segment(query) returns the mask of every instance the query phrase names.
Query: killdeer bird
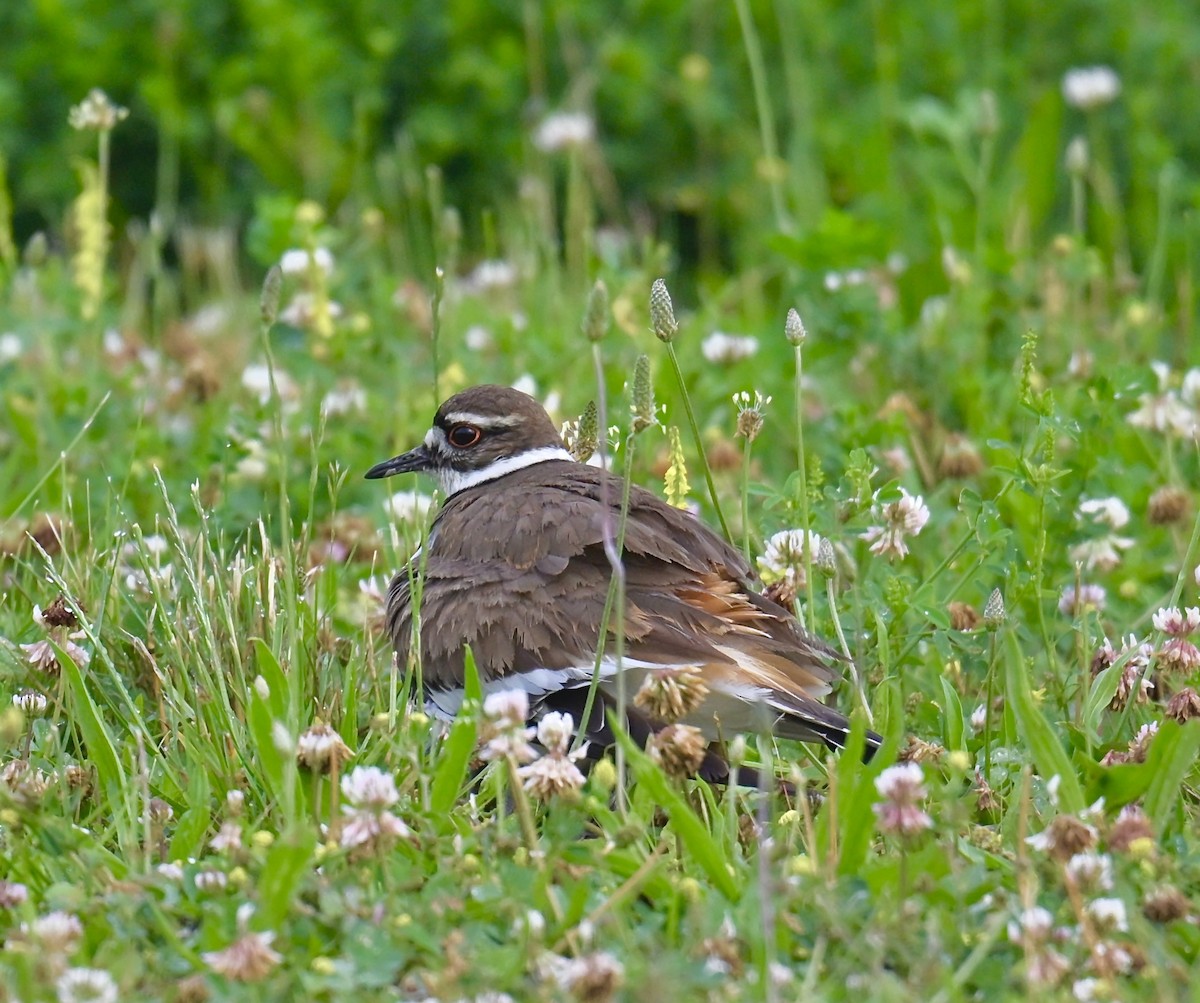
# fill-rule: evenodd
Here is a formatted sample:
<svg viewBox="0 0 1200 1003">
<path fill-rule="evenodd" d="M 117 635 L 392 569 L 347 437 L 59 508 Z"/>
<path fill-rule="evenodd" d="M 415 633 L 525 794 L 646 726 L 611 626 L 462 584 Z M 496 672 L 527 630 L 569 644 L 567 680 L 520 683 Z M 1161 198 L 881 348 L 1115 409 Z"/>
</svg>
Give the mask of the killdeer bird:
<svg viewBox="0 0 1200 1003">
<path fill-rule="evenodd" d="M 438 718 L 453 719 L 464 698 L 464 649 L 472 650 L 485 693 L 517 687 L 526 691 L 534 718 L 553 710 L 570 712 L 595 750 L 615 744 L 604 711 L 616 705 L 616 673 L 625 673 L 626 693 L 633 696 L 648 675 L 686 669 L 698 675 L 708 693 L 682 720 L 700 728 L 710 741 L 767 729 L 782 737 L 842 748 L 849 731 L 847 719 L 819 699 L 830 691 L 831 665 L 842 660 L 828 645 L 803 631 L 791 613 L 753 588 L 753 572 L 743 556 L 694 517 L 639 487 L 632 487 L 624 539 L 626 591 L 623 658 L 613 657 L 613 625 L 602 642 L 598 634 L 612 573 L 603 545 L 607 521 L 610 534 L 619 521 L 622 485 L 618 478 L 571 457 L 546 411 L 531 396 L 506 387 L 483 385 L 457 393 L 440 406 L 422 445 L 370 468 L 368 479 L 424 471 L 437 478 L 445 498 L 421 555 L 391 581 L 387 603 L 387 625 L 401 663 L 408 659 L 413 623 L 413 582 L 421 574 L 420 661 L 427 709 Z M 643 743 L 664 725 L 629 700 L 626 721 L 631 736 Z M 711 751 L 699 772 L 708 779 L 726 780 L 729 768 Z M 601 645 L 599 690 L 590 719 L 581 720 Z M 881 738 L 868 732 L 868 756 Z"/>
</svg>

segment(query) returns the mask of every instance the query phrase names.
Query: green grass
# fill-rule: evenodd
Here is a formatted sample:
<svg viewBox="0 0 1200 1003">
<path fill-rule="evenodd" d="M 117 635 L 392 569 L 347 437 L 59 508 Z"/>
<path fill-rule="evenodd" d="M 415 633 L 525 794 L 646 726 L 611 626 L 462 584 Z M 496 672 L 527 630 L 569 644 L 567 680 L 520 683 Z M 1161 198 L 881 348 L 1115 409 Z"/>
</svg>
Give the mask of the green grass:
<svg viewBox="0 0 1200 1003">
<path fill-rule="evenodd" d="M 551 155 L 540 160 L 553 209 L 572 222 L 562 254 L 553 214 L 530 197 L 497 207 L 479 246 L 463 243 L 446 216 L 439 174 L 426 173 L 386 213 L 330 212 L 281 198 L 273 224 L 290 245 L 331 248 L 334 270 L 284 276 L 278 302 L 232 280 L 226 243 L 173 231 L 179 262 L 167 267 L 149 230 L 115 243 L 99 317 L 87 320 L 67 255 L 35 249 L 3 264 L 0 360 L 0 878 L 24 886 L 27 900 L 0 907 L 0 1000 L 51 1000 L 67 968 L 104 968 L 128 999 L 465 999 L 506 992 L 516 999 L 993 999 L 1077 995 L 1100 999 L 1190 999 L 1199 950 L 1198 725 L 1167 716 L 1200 671 L 1172 664 L 1151 618 L 1161 606 L 1199 606 L 1194 439 L 1139 425 L 1143 395 L 1167 394 L 1181 418 L 1200 414 L 1194 383 L 1195 217 L 1163 210 L 1156 232 L 1140 206 L 1133 258 L 1122 244 L 1123 192 L 1113 184 L 1102 109 L 1085 122 L 1097 160 L 1073 188 L 1061 165 L 1061 104 L 1035 103 L 1021 134 L 992 131 L 975 95 L 906 104 L 906 157 L 928 200 L 930 233 L 881 236 L 878 221 L 912 209 L 898 185 L 804 223 L 788 218 L 799 194 L 789 185 L 762 189 L 737 269 L 673 273 L 671 247 L 597 232 L 595 174 Z M 717 526 L 698 443 L 734 542 L 760 556 L 771 533 L 806 523 L 834 545 L 836 576 L 799 590 L 806 619 L 828 638 L 839 621 L 885 744 L 871 764 L 749 736 L 747 755 L 820 795 L 795 801 L 669 780 L 644 753 L 627 745 L 628 799 L 613 798 L 610 772 L 591 777 L 577 800 L 511 801 L 503 762 L 474 777 L 478 702 L 448 731 L 408 707 L 417 666 L 393 667 L 378 591 L 418 548 L 430 514 L 388 511 L 389 491 L 431 491 L 430 484 L 364 482 L 366 468 L 421 439 L 440 396 L 474 382 L 527 380 L 563 421 L 603 395 L 617 441 L 628 444 L 634 359 L 648 354 L 664 426 L 639 433 L 631 476 L 662 492 L 670 427 L 680 431 L 695 504 Z M 378 852 L 342 847 L 335 783 L 298 762 L 294 742 L 320 718 L 353 752 L 339 772 L 376 765 L 396 780 L 395 814 L 411 832 Z M 882 831 L 876 780 L 901 754 L 921 762 L 930 827 L 908 837 Z M 930 519 L 898 560 L 872 553 L 863 535 L 903 488 L 926 501 Z M 250 933 L 273 935 L 260 982 L 228 980 L 208 956 Z M 613 325 L 600 342 L 602 395 L 581 323 L 595 278 L 609 287 Z M 735 435 L 734 393 L 771 396 L 748 466 Z M 728 363 L 706 361 L 700 345 L 714 329 L 757 336 L 757 355 Z M 666 273 L 680 328 L 668 347 L 650 329 L 650 284 Z M 1070 831 L 1109 860 L 1110 888 L 1088 882 L 1064 862 Z M 64 953 L 37 942 L 36 921 L 55 909 L 77 916 L 83 931 Z M 784 316 L 795 305 L 806 325 L 801 406 Z M 1092 666 L 1106 636 L 1119 652 L 1128 634 L 1150 644 L 1151 658 Z M 1129 506 L 1129 522 L 1110 528 L 1080 510 L 1082 501 L 1114 496 Z M 1017 927 L 1033 907 L 1046 909 L 1059 933 L 1040 946 Z M 1063 612 L 1062 591 L 1089 583 L 1106 589 L 1102 605 Z M 1089 569 L 1079 545 L 1116 535 L 1118 562 Z M 47 629 L 32 617 L 62 595 L 79 625 Z M 329 326 L 296 310 L 302 292 L 340 305 Z M 1143 701 L 1123 700 L 1118 689 L 1131 665 L 1153 684 Z M 514 266 L 500 284 L 469 279 L 484 255 Z M 1128 928 L 1104 929 L 1096 899 L 1123 902 Z M 24 648 L 48 637 L 59 669 L 33 667 Z M 1132 80 L 1120 101 L 1142 111 L 1158 91 Z M 13 694 L 43 694 L 44 711 L 20 714 Z M 442 264 L 444 284 L 412 264 L 429 252 Z M 878 99 L 897 100 L 883 61 Z M 836 693 L 844 710 L 856 705 L 849 678 Z M 1164 503 L 1163 487 L 1182 492 L 1177 512 Z M 1107 140 L 1140 149 L 1137 132 Z M 1163 388 L 1150 365 L 1170 360 Z M 1158 732 L 1125 755 L 1147 724 Z"/>
</svg>

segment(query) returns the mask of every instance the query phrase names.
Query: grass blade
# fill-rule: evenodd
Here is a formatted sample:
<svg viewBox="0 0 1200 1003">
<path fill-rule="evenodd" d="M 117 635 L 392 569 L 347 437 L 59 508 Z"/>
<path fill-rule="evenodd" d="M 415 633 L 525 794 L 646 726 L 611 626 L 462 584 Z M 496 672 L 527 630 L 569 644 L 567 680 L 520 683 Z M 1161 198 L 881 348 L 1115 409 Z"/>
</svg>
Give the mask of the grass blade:
<svg viewBox="0 0 1200 1003">
<path fill-rule="evenodd" d="M 99 713 L 97 706 L 88 689 L 80 668 L 68 653 L 54 641 L 49 641 L 75 700 L 74 717 L 87 749 L 87 758 L 96 768 L 99 781 L 110 803 L 115 807 L 123 802 L 122 792 L 126 784 L 126 777 L 113 741 Z"/>
<path fill-rule="evenodd" d="M 1160 838 L 1168 829 L 1181 796 L 1184 779 L 1195 766 L 1200 748 L 1200 722 L 1190 721 L 1183 725 L 1169 719 L 1163 722 L 1152 744 L 1147 760 L 1147 765 L 1156 764 L 1144 801 L 1144 808 Z"/>
<path fill-rule="evenodd" d="M 1005 688 L 1006 706 L 1011 708 L 1020 735 L 1028 747 L 1033 761 L 1042 777 L 1047 780 L 1055 776 L 1060 777 L 1058 792 L 1059 803 L 1064 811 L 1074 813 L 1082 811 L 1086 804 L 1076 772 L 1066 751 L 1033 696 L 1023 654 L 1014 631 L 1009 631 L 1007 637 L 1007 650 Z"/>
<path fill-rule="evenodd" d="M 450 822 L 449 813 L 458 798 L 467 774 L 472 753 L 477 742 L 478 724 L 475 710 L 479 705 L 481 688 L 473 655 L 467 650 L 465 661 L 466 676 L 464 701 L 443 747 L 430 792 L 430 810 L 438 821 L 439 828 L 445 829 Z"/>
<path fill-rule="evenodd" d="M 614 721 L 612 727 L 625 753 L 628 764 L 636 780 L 669 815 L 671 825 L 688 851 L 716 888 L 729 900 L 736 901 L 741 897 L 742 890 L 720 846 L 680 793 L 674 789 L 660 769 Z"/>
</svg>

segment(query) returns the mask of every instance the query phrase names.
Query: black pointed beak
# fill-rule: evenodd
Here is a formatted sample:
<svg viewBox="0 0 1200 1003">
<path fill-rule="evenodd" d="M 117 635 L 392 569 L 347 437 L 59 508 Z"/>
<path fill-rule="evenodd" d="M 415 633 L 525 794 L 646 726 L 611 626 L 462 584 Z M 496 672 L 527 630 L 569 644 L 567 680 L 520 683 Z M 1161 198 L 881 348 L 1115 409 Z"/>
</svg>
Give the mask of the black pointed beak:
<svg viewBox="0 0 1200 1003">
<path fill-rule="evenodd" d="M 423 444 L 405 453 L 377 464 L 365 473 L 366 479 L 378 479 L 404 473 L 429 470 L 432 464 L 428 449 Z"/>
</svg>

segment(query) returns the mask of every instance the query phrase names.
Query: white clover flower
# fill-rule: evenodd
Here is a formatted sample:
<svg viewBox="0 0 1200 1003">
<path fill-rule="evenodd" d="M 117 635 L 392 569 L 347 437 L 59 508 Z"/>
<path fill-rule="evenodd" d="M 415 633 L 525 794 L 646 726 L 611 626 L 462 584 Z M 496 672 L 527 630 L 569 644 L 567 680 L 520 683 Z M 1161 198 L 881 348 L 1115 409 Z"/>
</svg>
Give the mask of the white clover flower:
<svg viewBox="0 0 1200 1003">
<path fill-rule="evenodd" d="M 242 824 L 232 821 L 225 821 L 216 835 L 210 840 L 209 845 L 215 852 L 221 853 L 241 849 L 242 845 Z"/>
<path fill-rule="evenodd" d="M 341 790 L 348 804 L 343 807 L 344 818 L 339 833 L 339 843 L 343 849 L 384 849 L 397 839 L 410 837 L 411 831 L 403 821 L 387 810 L 400 799 L 392 775 L 374 766 L 359 766 L 342 779 Z"/>
<path fill-rule="evenodd" d="M 1111 859 L 1108 855 L 1090 851 L 1085 851 L 1071 856 L 1066 865 L 1067 873 L 1083 888 L 1088 891 L 1106 891 L 1111 889 L 1113 884 Z"/>
<path fill-rule="evenodd" d="M 1181 636 L 1169 638 L 1157 653 L 1160 664 L 1165 668 L 1188 674 L 1200 667 L 1200 649 L 1192 642 Z"/>
<path fill-rule="evenodd" d="M 118 996 L 118 988 L 111 975 L 106 970 L 86 968 L 69 968 L 56 980 L 55 989 L 59 1003 L 116 1003 Z"/>
<path fill-rule="evenodd" d="M 284 274 L 297 275 L 304 275 L 314 268 L 325 274 L 332 272 L 334 261 L 331 253 L 326 247 L 318 247 L 311 250 L 307 249 L 290 249 L 284 252 L 280 260 L 280 268 Z"/>
<path fill-rule="evenodd" d="M 532 374 L 524 373 L 511 383 L 512 388 L 533 397 L 538 396 L 538 389 L 537 382 Z"/>
<path fill-rule="evenodd" d="M 875 780 L 877 791 L 883 800 L 873 806 L 880 830 L 903 836 L 913 835 L 933 826 L 932 818 L 919 807 L 927 795 L 922 768 L 915 762 L 907 762 L 885 768 Z"/>
<path fill-rule="evenodd" d="M 611 952 L 601 951 L 574 958 L 567 958 L 553 954 L 546 954 L 538 961 L 544 977 L 556 983 L 559 989 L 571 992 L 577 999 L 609 999 L 624 980 L 624 966 Z"/>
<path fill-rule="evenodd" d="M 6 332 L 0 335 L 0 364 L 15 361 L 20 358 L 24 351 L 23 341 L 16 333 Z"/>
<path fill-rule="evenodd" d="M 1158 383 L 1157 393 L 1141 394 L 1138 399 L 1138 408 L 1127 416 L 1126 421 L 1133 426 L 1168 435 L 1181 436 L 1193 435 L 1200 426 L 1200 416 L 1197 412 L 1195 403 L 1185 404 L 1170 386 L 1171 372 L 1169 366 L 1159 360 L 1150 364 Z M 1189 370 L 1185 377 L 1185 388 L 1189 401 L 1194 401 L 1200 390 L 1200 375 L 1191 376 L 1197 370 Z"/>
<path fill-rule="evenodd" d="M 54 672 L 58 667 L 57 657 L 48 639 L 31 643 L 22 643 L 18 646 L 25 652 L 27 663 L 42 672 Z M 61 647 L 78 666 L 85 667 L 90 663 L 90 653 L 83 649 L 68 638 L 62 640 Z M 81 633 L 71 634 L 71 637 L 85 636 Z"/>
<path fill-rule="evenodd" d="M 388 811 L 374 811 L 363 809 L 345 808 L 346 818 L 343 822 L 339 838 L 339 845 L 344 849 L 353 849 L 367 846 L 385 845 L 397 839 L 406 838 L 411 835 L 411 830 L 403 821 Z"/>
<path fill-rule="evenodd" d="M 767 540 L 764 552 L 758 559 L 758 567 L 763 580 L 769 584 L 778 581 L 783 581 L 796 590 L 804 588 L 807 582 L 806 555 L 815 564 L 823 541 L 821 536 L 813 532 L 800 529 L 790 529 L 775 533 Z"/>
<path fill-rule="evenodd" d="M 1113 897 L 1093 899 L 1087 906 L 1087 912 L 1097 927 L 1104 932 L 1128 932 L 1127 910 L 1124 903 L 1121 899 Z"/>
<path fill-rule="evenodd" d="M 164 878 L 170 881 L 179 882 L 183 880 L 184 875 L 184 871 L 181 865 L 176 862 L 167 862 L 157 865 L 156 872 Z"/>
<path fill-rule="evenodd" d="M 271 368 L 264 364 L 254 363 L 246 366 L 241 375 L 242 386 L 256 397 L 260 404 L 267 404 L 271 398 Z M 282 400 L 293 401 L 299 397 L 299 389 L 294 380 L 282 369 L 275 367 L 274 372 L 275 387 Z"/>
<path fill-rule="evenodd" d="M 579 790 L 585 782 L 585 778 L 574 762 L 584 751 L 580 749 L 569 755 L 558 753 L 547 755 L 519 768 L 518 772 L 523 781 L 524 788 L 540 800 L 546 800 L 559 795 Z"/>
<path fill-rule="evenodd" d="M 320 409 L 322 414 L 326 416 L 339 416 L 355 413 L 360 414 L 366 411 L 368 402 L 367 393 L 361 386 L 352 381 L 340 381 L 338 385 L 326 393 L 321 402 Z"/>
<path fill-rule="evenodd" d="M 56 910 L 35 919 L 30 923 L 21 923 L 21 931 L 49 954 L 60 955 L 69 954 L 75 950 L 83 936 L 83 925 L 75 915 L 61 910 Z"/>
<path fill-rule="evenodd" d="M 901 499 L 885 504 L 881 513 L 884 525 L 869 527 L 860 537 L 870 543 L 870 551 L 877 555 L 883 555 L 893 559 L 905 557 L 908 553 L 906 537 L 918 535 L 927 523 L 930 513 L 921 496 L 912 496 L 901 486 Z"/>
<path fill-rule="evenodd" d="M 1113 534 L 1108 534 L 1098 538 L 1081 542 L 1071 547 L 1068 552 L 1069 559 L 1074 563 L 1083 565 L 1087 571 L 1096 570 L 1102 572 L 1109 572 L 1120 564 L 1123 551 L 1133 546 L 1136 541 L 1131 538 Z"/>
<path fill-rule="evenodd" d="M 973 711 L 970 717 L 970 724 L 975 731 L 979 731 L 986 726 L 987 714 L 987 709 L 984 704 L 980 704 Z"/>
<path fill-rule="evenodd" d="M 225 889 L 228 883 L 228 877 L 224 872 L 216 870 L 203 870 L 196 873 L 193 879 L 196 889 L 203 892 L 217 892 Z"/>
<path fill-rule="evenodd" d="M 355 807 L 385 808 L 394 805 L 400 798 L 392 775 L 375 766 L 358 766 L 341 779 L 341 789 L 343 796 L 349 804 Z"/>
<path fill-rule="evenodd" d="M 302 290 L 295 293 L 290 301 L 279 314 L 279 321 L 293 327 L 305 329 L 319 323 L 324 324 L 342 317 L 345 309 L 339 302 L 325 298 L 320 300 L 310 291 Z"/>
<path fill-rule="evenodd" d="M 490 259 L 479 262 L 466 280 L 468 286 L 473 290 L 479 292 L 485 292 L 510 288 L 517 283 L 519 276 L 516 266 L 505 260 Z"/>
<path fill-rule="evenodd" d="M 1067 104 L 1086 111 L 1111 103 L 1120 95 L 1121 83 L 1118 74 L 1110 67 L 1102 65 L 1069 69 L 1064 75 L 1062 81 L 1062 92 Z"/>
<path fill-rule="evenodd" d="M 1182 379 L 1179 395 L 1183 404 L 1194 411 L 1200 410 L 1200 367 L 1192 367 L 1187 370 Z"/>
<path fill-rule="evenodd" d="M 484 698 L 483 709 L 484 716 L 500 724 L 516 727 L 524 727 L 529 717 L 528 693 L 521 689 L 509 689 L 491 692 Z"/>
<path fill-rule="evenodd" d="M 46 710 L 48 706 L 48 701 L 45 695 L 32 690 L 22 690 L 12 696 L 12 704 L 25 715 L 31 717 L 41 716 Z"/>
<path fill-rule="evenodd" d="M 538 741 L 549 753 L 566 754 L 574 733 L 574 724 L 572 715 L 568 713 L 551 712 L 543 716 L 538 722 L 536 732 Z"/>
<path fill-rule="evenodd" d="M 1060 613 L 1067 616 L 1077 616 L 1086 611 L 1097 612 L 1103 611 L 1106 605 L 1107 592 L 1101 585 L 1090 583 L 1081 583 L 1077 590 L 1076 585 L 1069 585 L 1064 588 L 1061 594 L 1058 606 Z"/>
<path fill-rule="evenodd" d="M 556 152 L 588 144 L 595 137 L 595 123 L 590 116 L 582 112 L 556 112 L 548 115 L 541 121 L 534 133 L 533 138 L 534 145 L 544 152 Z"/>
<path fill-rule="evenodd" d="M 464 334 L 464 343 L 469 350 L 475 352 L 485 351 L 493 347 L 494 339 L 492 332 L 484 326 L 476 324 L 468 328 Z"/>
<path fill-rule="evenodd" d="M 337 766 L 354 755 L 336 730 L 318 719 L 297 739 L 297 757 L 300 763 L 311 769 L 320 772 Z"/>
<path fill-rule="evenodd" d="M 384 508 L 387 514 L 397 522 L 406 523 L 424 523 L 433 505 L 433 497 L 414 489 L 394 493 L 384 503 Z"/>
<path fill-rule="evenodd" d="M 245 932 L 232 945 L 221 951 L 205 952 L 200 956 L 212 970 L 233 980 L 248 982 L 263 980 L 283 959 L 281 955 L 271 947 L 275 934 L 271 932 Z"/>
<path fill-rule="evenodd" d="M 1049 911 L 1039 906 L 1034 906 L 1022 911 L 1016 919 L 1007 923 L 1007 931 L 1010 942 L 1029 948 L 1039 945 L 1048 939 L 1053 929 L 1053 918 Z"/>
<path fill-rule="evenodd" d="M 1130 752 L 1135 754 L 1140 752 L 1143 759 L 1160 727 L 1160 722 L 1152 721 L 1141 726 L 1130 743 Z"/>
<path fill-rule="evenodd" d="M 1120 498 L 1113 496 L 1104 498 L 1094 499 L 1085 499 L 1079 503 L 1078 512 L 1081 518 L 1089 517 L 1094 524 L 1107 526 L 1115 531 L 1123 528 L 1130 522 L 1130 513 L 1128 508 Z"/>
<path fill-rule="evenodd" d="M 1186 636 L 1200 628 L 1200 607 L 1190 607 L 1182 611 L 1177 607 L 1163 607 L 1152 615 L 1152 622 L 1155 629 L 1172 636 Z"/>
<path fill-rule="evenodd" d="M 24 883 L 0 879 L 0 909 L 12 909 L 24 904 L 28 899 L 28 888 Z"/>
<path fill-rule="evenodd" d="M 715 330 L 701 342 L 701 350 L 706 360 L 713 363 L 732 364 L 754 356 L 759 348 L 759 340 L 752 336 L 735 335 Z"/>
</svg>

